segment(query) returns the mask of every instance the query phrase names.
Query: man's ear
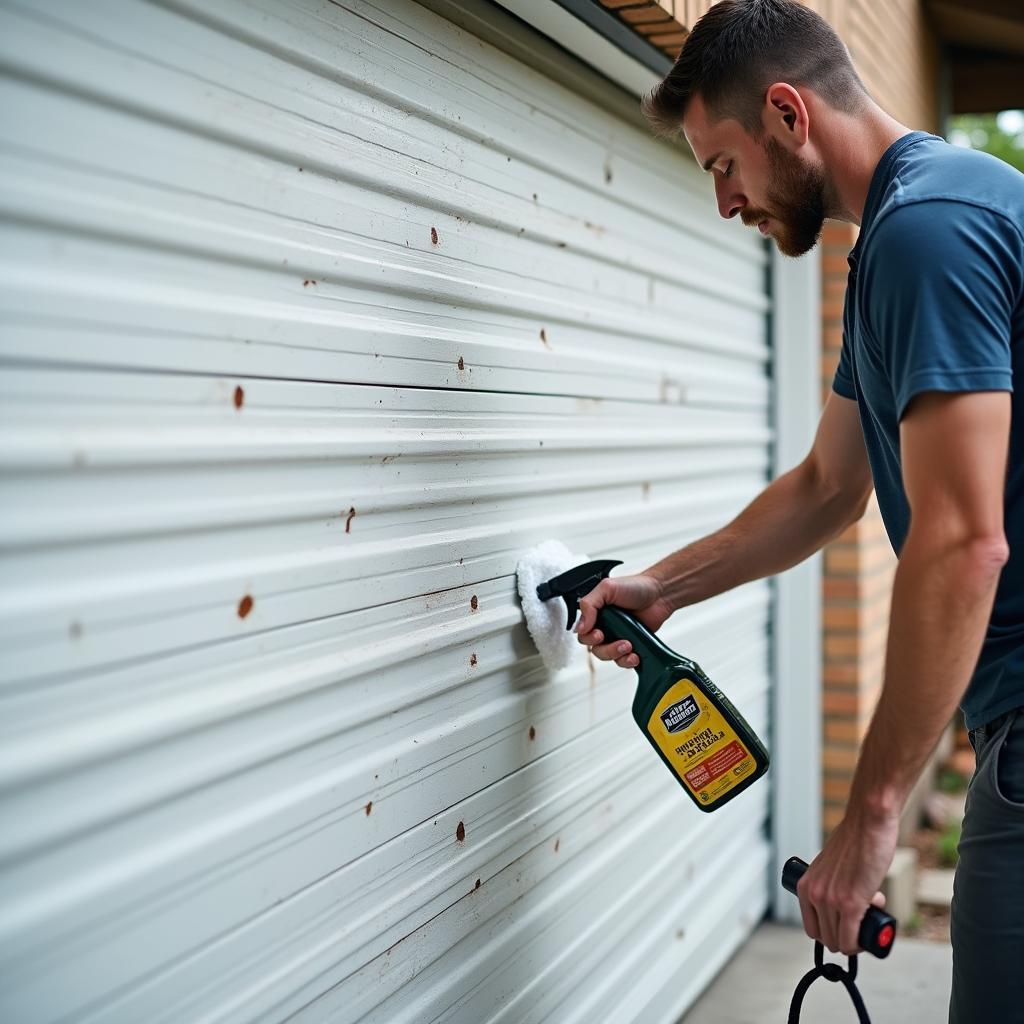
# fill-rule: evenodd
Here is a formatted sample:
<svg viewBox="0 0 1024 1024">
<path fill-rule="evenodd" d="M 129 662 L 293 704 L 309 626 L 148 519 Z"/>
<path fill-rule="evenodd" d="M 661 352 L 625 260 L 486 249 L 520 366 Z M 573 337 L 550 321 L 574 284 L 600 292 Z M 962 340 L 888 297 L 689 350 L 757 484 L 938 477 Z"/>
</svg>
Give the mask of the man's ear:
<svg viewBox="0 0 1024 1024">
<path fill-rule="evenodd" d="M 785 82 L 775 82 L 768 88 L 762 113 L 763 128 L 791 151 L 800 147 L 806 143 L 809 135 L 809 117 L 807 108 L 798 89 Z"/>
</svg>

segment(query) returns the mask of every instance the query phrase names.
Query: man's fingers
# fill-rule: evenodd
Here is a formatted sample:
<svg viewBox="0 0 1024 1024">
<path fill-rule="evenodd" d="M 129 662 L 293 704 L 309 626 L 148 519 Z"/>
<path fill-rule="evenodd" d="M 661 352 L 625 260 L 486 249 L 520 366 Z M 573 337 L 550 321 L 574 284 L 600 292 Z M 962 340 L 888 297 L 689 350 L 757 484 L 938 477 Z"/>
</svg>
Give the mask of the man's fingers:
<svg viewBox="0 0 1024 1024">
<path fill-rule="evenodd" d="M 601 630 L 594 630 L 589 633 L 580 635 L 578 639 L 580 643 L 592 648 L 593 654 L 601 660 L 609 661 L 614 660 L 621 662 L 631 656 L 635 659 L 630 641 L 615 641 L 608 643 L 604 643 L 604 636 Z M 622 665 L 624 667 L 633 667 L 638 659 L 631 663 Z"/>
<path fill-rule="evenodd" d="M 802 918 L 806 934 L 811 938 L 821 942 L 831 953 L 840 952 L 840 928 L 841 924 L 839 912 L 835 907 L 829 905 L 820 892 L 813 893 L 805 878 L 798 883 L 798 893 Z"/>
<path fill-rule="evenodd" d="M 798 893 L 801 916 L 805 932 L 809 938 L 816 941 L 821 939 L 821 933 L 816 912 L 813 906 L 807 898 L 799 895 L 799 884 L 798 887 Z"/>
<path fill-rule="evenodd" d="M 806 889 L 805 879 L 801 879 L 797 884 L 797 893 L 804 930 L 808 937 L 814 940 L 820 940 L 822 936 L 816 908 L 812 902 Z"/>
<path fill-rule="evenodd" d="M 576 632 L 581 635 L 590 632 L 593 628 L 596 622 L 597 611 L 604 603 L 603 599 L 598 601 L 598 594 L 594 593 L 579 601 L 580 616 L 576 628 Z"/>
<path fill-rule="evenodd" d="M 861 952 L 858 937 L 860 923 L 864 915 L 864 909 L 862 905 L 856 910 L 850 910 L 842 914 L 839 923 L 838 940 L 839 950 L 846 955 L 851 956 L 856 955 Z"/>
<path fill-rule="evenodd" d="M 840 953 L 840 933 L 841 921 L 838 911 L 828 908 L 818 907 L 818 921 L 822 923 L 823 936 L 822 941 L 828 950 L 833 953 Z"/>
<path fill-rule="evenodd" d="M 590 630 L 592 623 L 588 617 L 587 610 L 582 604 L 579 608 L 577 619 L 573 627 L 574 632 L 581 636 Z"/>
<path fill-rule="evenodd" d="M 579 642 L 589 647 L 596 658 L 603 661 L 614 661 L 622 668 L 636 668 L 640 662 L 629 641 L 618 641 L 606 643 L 602 630 L 595 628 L 599 608 L 605 604 L 603 590 L 600 586 L 589 598 L 580 601 L 580 615 L 575 628 Z"/>
<path fill-rule="evenodd" d="M 841 921 L 839 936 L 840 941 L 839 948 L 846 955 L 857 955 L 862 951 L 859 942 L 860 925 L 864 916 L 864 912 L 860 907 L 844 915 Z M 880 909 L 884 909 L 886 902 L 886 896 L 880 891 L 875 893 L 870 902 L 871 905 Z"/>
<path fill-rule="evenodd" d="M 820 941 L 831 952 L 852 956 L 860 953 L 859 936 L 860 925 L 864 915 L 863 906 L 841 908 L 823 897 L 813 903 L 809 892 L 799 893 L 801 914 L 805 931 L 810 938 Z M 884 909 L 886 899 L 883 893 L 877 891 L 871 900 L 871 905 Z"/>
</svg>

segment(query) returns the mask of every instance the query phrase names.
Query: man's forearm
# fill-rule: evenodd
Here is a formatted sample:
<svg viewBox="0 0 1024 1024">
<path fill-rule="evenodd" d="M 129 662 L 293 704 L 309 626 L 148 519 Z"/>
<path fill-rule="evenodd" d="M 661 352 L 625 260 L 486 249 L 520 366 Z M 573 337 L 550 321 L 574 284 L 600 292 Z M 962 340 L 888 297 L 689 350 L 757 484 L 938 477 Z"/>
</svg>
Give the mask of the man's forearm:
<svg viewBox="0 0 1024 1024">
<path fill-rule="evenodd" d="M 747 582 L 784 571 L 808 557 L 841 532 L 861 510 L 851 511 L 850 498 L 827 492 L 806 462 L 781 476 L 770 485 L 728 525 L 660 561 L 645 571 L 662 581 L 667 599 L 674 609 L 688 606 Z"/>
<path fill-rule="evenodd" d="M 912 529 L 903 549 L 894 582 L 883 690 L 862 747 L 847 812 L 871 818 L 897 816 L 960 701 L 976 664 L 991 611 L 1005 552 L 998 542 L 977 541 L 942 550 L 915 540 Z"/>
</svg>

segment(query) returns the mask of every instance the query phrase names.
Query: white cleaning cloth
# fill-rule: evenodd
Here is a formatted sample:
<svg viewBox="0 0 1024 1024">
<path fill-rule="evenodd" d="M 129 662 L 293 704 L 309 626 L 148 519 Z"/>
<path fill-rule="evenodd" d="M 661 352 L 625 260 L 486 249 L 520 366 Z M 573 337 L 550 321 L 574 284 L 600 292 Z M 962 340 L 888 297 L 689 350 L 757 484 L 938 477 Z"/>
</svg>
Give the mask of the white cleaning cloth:
<svg viewBox="0 0 1024 1024">
<path fill-rule="evenodd" d="M 552 672 L 565 668 L 576 658 L 585 657 L 584 648 L 578 643 L 576 634 L 566 628 L 568 614 L 565 600 L 557 596 L 543 603 L 535 591 L 539 584 L 575 566 L 590 561 L 586 555 L 572 553 L 560 541 L 548 540 L 527 551 L 521 558 L 517 566 L 517 585 L 529 632 L 547 668 Z"/>
</svg>

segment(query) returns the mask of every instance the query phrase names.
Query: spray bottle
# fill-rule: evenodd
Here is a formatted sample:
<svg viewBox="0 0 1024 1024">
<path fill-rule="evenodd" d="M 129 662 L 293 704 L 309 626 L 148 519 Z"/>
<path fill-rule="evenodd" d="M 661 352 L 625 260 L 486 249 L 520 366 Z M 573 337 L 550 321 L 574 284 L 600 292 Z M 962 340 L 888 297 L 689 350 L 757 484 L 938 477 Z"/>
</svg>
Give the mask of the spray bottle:
<svg viewBox="0 0 1024 1024">
<path fill-rule="evenodd" d="M 736 708 L 695 662 L 672 651 L 626 610 L 607 605 L 598 610 L 597 623 L 607 642 L 628 640 L 639 658 L 637 691 L 632 706 L 634 720 L 690 798 L 704 812 L 714 811 L 747 789 L 769 769 L 769 758 L 763 743 Z M 567 629 L 571 629 L 579 610 L 578 600 L 596 587 L 622 561 L 600 560 L 579 565 L 538 585 L 536 594 L 542 602 L 558 596 L 565 600 L 568 611 Z"/>
</svg>

